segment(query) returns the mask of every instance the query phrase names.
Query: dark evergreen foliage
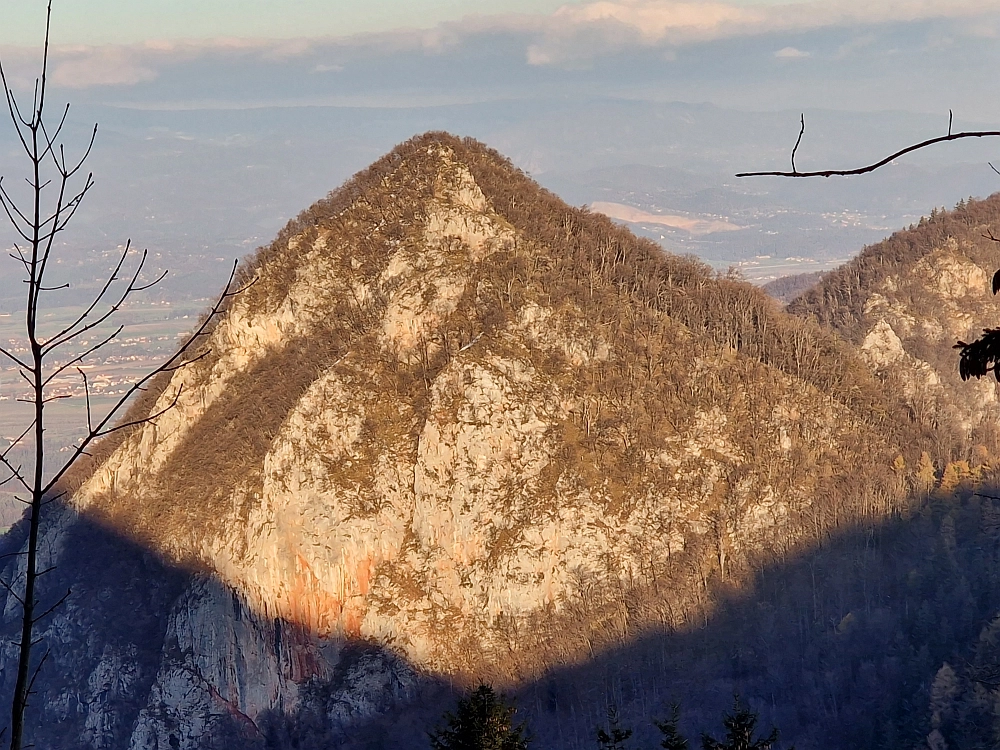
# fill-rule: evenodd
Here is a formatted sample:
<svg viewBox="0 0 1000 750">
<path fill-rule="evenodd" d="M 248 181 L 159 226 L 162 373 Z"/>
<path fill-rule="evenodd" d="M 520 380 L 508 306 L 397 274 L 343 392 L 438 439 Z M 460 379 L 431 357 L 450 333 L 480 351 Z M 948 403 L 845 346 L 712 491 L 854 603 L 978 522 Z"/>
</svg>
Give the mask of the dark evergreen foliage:
<svg viewBox="0 0 1000 750">
<path fill-rule="evenodd" d="M 770 750 L 778 740 L 778 731 L 775 727 L 766 738 L 754 739 L 758 715 L 740 701 L 739 696 L 735 696 L 732 712 L 725 714 L 723 722 L 726 732 L 726 737 L 724 741 L 718 741 L 707 733 L 702 735 L 702 745 L 704 750 Z"/>
<path fill-rule="evenodd" d="M 501 694 L 497 694 L 490 685 L 480 684 L 468 697 L 459 700 L 456 711 L 445 713 L 444 726 L 429 733 L 431 745 L 434 750 L 526 750 L 530 740 L 524 724 L 514 725 L 513 720 L 517 708 Z"/>
<path fill-rule="evenodd" d="M 688 740 L 681 735 L 678 728 L 680 715 L 680 710 L 678 704 L 674 703 L 671 707 L 671 717 L 662 722 L 654 720 L 654 723 L 663 736 L 660 742 L 660 747 L 666 750 L 688 750 L 689 746 Z"/>
<path fill-rule="evenodd" d="M 597 727 L 596 734 L 599 750 L 624 750 L 626 747 L 626 741 L 632 736 L 633 732 L 631 728 L 622 728 L 618 711 L 616 707 L 610 706 L 607 713 L 608 719 L 608 731 L 601 727 Z"/>
</svg>

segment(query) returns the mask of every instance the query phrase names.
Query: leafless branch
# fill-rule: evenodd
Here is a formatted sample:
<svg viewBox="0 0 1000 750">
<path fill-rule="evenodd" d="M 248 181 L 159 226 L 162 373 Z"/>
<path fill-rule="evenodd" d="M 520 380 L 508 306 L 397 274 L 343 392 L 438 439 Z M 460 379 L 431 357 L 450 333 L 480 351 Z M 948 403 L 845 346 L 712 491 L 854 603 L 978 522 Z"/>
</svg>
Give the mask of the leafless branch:
<svg viewBox="0 0 1000 750">
<path fill-rule="evenodd" d="M 55 502 L 59 502 L 68 494 L 64 491 L 46 496 L 45 500 L 41 503 L 44 507 Z"/>
<path fill-rule="evenodd" d="M 792 172 L 797 174 L 797 170 L 795 164 L 795 159 L 797 151 L 801 143 L 805 131 L 804 114 L 803 112 L 800 116 L 800 130 L 795 144 L 791 153 L 791 162 Z"/>
<path fill-rule="evenodd" d="M 51 381 L 70 368 L 79 365 L 87 357 L 103 348 L 117 337 L 124 329 L 124 325 L 119 325 L 112 333 L 107 335 L 97 343 L 55 368 L 43 381 L 43 386 L 49 385 Z"/>
<path fill-rule="evenodd" d="M 50 651 L 47 649 L 36 667 L 28 684 L 27 690 L 25 694 L 25 705 L 27 702 L 27 697 L 35 693 L 33 687 L 39 674 L 40 674 L 42 668 L 50 655 Z M 42 641 L 39 639 L 32 645 L 36 645 Z"/>
<path fill-rule="evenodd" d="M 50 615 L 69 598 L 72 593 L 70 589 L 55 603 L 43 613 L 33 619 L 33 623 L 36 624 Z M 53 567 L 36 574 L 40 576 L 45 574 L 55 569 Z"/>
<path fill-rule="evenodd" d="M 25 368 L 29 367 L 29 366 L 4 347 L 0 347 L 0 354 L 6 357 L 21 368 Z"/>
<path fill-rule="evenodd" d="M 236 289 L 236 263 L 221 295 L 196 328 L 167 360 L 132 383 L 103 416 L 95 415 L 89 380 L 80 363 L 112 342 L 123 331 L 121 326 L 109 325 L 115 332 L 95 331 L 109 321 L 133 295 L 159 284 L 167 272 L 159 273 L 151 282 L 141 281 L 149 255 L 144 250 L 134 267 L 125 272 L 132 249 L 129 241 L 96 294 L 74 320 L 53 335 L 43 338 L 39 329 L 44 294 L 69 288 L 69 284 L 54 282 L 47 276 L 57 236 L 68 227 L 94 184 L 93 173 L 81 173 L 96 143 L 96 124 L 79 159 L 69 159 L 61 139 L 69 113 L 68 105 L 52 120 L 54 127 L 46 123 L 51 0 L 47 4 L 41 75 L 36 79 L 30 114 L 17 100 L 0 61 L 0 77 L 9 116 L 31 168 L 25 180 L 32 198 L 21 204 L 0 178 L 0 207 L 19 238 L 9 256 L 23 268 L 26 286 L 25 335 L 28 354 L 18 355 L 10 348 L 0 348 L 0 355 L 13 363 L 30 390 L 30 398 L 18 398 L 33 405 L 34 419 L 19 437 L 0 454 L 0 467 L 11 475 L 1 483 L 14 482 L 28 494 L 17 499 L 28 506 L 24 572 L 22 593 L 15 595 L 21 606 L 16 678 L 11 703 L 11 750 L 22 750 L 25 710 L 48 653 L 32 668 L 34 649 L 42 640 L 34 636 L 34 627 L 64 603 L 70 592 L 39 615 L 36 583 L 53 568 L 39 570 L 39 538 L 43 507 L 63 499 L 67 490 L 57 487 L 69 470 L 96 440 L 116 432 L 151 423 L 177 405 L 185 392 L 182 384 L 163 397 L 153 411 L 137 419 L 116 421 L 135 394 L 146 390 L 152 378 L 187 367 L 208 355 L 208 348 L 197 349 L 230 298 L 247 288 Z M 86 434 L 72 449 L 69 458 L 50 473 L 45 448 L 45 407 L 70 395 L 45 395 L 55 378 L 75 366 L 83 381 L 87 425 Z M 28 472 L 13 461 L 12 450 L 32 436 L 33 461 Z M 64 360 L 49 362 L 48 358 L 64 345 L 70 349 Z M 82 338 L 92 331 L 96 332 L 94 343 Z"/>
<path fill-rule="evenodd" d="M 946 135 L 928 139 L 901 149 L 894 153 L 878 161 L 863 167 L 848 169 L 837 169 L 802 172 L 798 171 L 795 166 L 795 156 L 804 132 L 804 115 L 801 120 L 800 133 L 792 152 L 792 168 L 791 172 L 783 171 L 763 171 L 738 173 L 735 177 L 773 176 L 795 178 L 844 176 L 860 175 L 872 172 L 890 163 L 899 157 L 940 143 L 972 138 L 1000 137 L 1000 131 L 995 130 L 952 132 L 952 118 L 950 114 L 948 131 Z"/>
<path fill-rule="evenodd" d="M 11 584 L 9 584 L 4 580 L 0 577 L 0 587 L 2 587 L 12 596 L 23 606 L 24 602 L 22 598 L 14 589 Z"/>
<path fill-rule="evenodd" d="M 146 260 L 148 252 L 144 250 L 140 261 L 136 268 L 126 289 L 118 296 L 117 301 L 110 305 L 108 309 L 87 323 L 87 318 L 93 311 L 107 292 L 115 278 L 107 282 L 93 303 L 71 326 L 47 340 L 43 347 L 43 354 L 47 354 L 85 333 L 98 327 L 114 315 L 128 299 L 131 294 L 136 291 L 135 286 Z M 123 254 L 122 263 L 128 251 L 127 246 Z M 120 270 L 121 262 L 116 268 L 116 272 Z"/>
<path fill-rule="evenodd" d="M 4 458 L 22 441 L 33 428 L 35 423 L 34 418 L 29 425 L 25 429 L 18 438 L 11 442 L 11 443 L 0 455 Z"/>
<path fill-rule="evenodd" d="M 31 223 L 21 210 L 3 185 L 3 177 L 0 175 L 0 198 L 11 222 L 16 228 L 18 227 L 17 218 L 26 225 Z M 31 238 L 21 233 L 25 241 L 30 241 Z M 13 215 L 16 214 L 17 220 Z"/>
<path fill-rule="evenodd" d="M 86 374 L 81 368 L 77 367 L 77 369 L 83 379 L 86 403 L 87 428 L 89 433 L 93 431 L 92 413 L 91 402 L 89 387 L 89 383 Z"/>
<path fill-rule="evenodd" d="M 62 394 L 43 398 L 41 401 L 42 404 L 46 404 L 60 400 L 72 398 L 72 394 Z M 37 403 L 33 399 L 30 403 Z"/>
<path fill-rule="evenodd" d="M 191 364 L 201 358 L 204 354 L 189 360 L 186 355 L 199 340 L 206 335 L 211 324 L 220 313 L 227 300 L 242 293 L 254 283 L 255 279 L 238 289 L 233 289 L 238 265 L 234 263 L 233 268 L 224 289 L 203 320 L 169 359 L 133 383 L 111 408 L 107 415 L 89 429 L 87 434 L 73 450 L 70 456 L 60 469 L 56 471 L 43 489 L 43 494 L 47 495 L 57 484 L 80 456 L 86 454 L 87 448 L 96 440 L 119 431 L 139 426 L 154 421 L 178 404 L 183 388 L 179 387 L 170 403 L 155 413 L 138 419 L 120 423 L 112 424 L 124 405 L 150 381 L 162 373 L 171 372 Z"/>
<path fill-rule="evenodd" d="M 131 246 L 131 241 L 128 240 L 115 267 L 105 280 L 100 291 L 94 298 L 86 309 L 70 324 L 50 338 L 46 344 L 50 346 L 52 341 L 68 337 L 72 337 L 72 331 L 79 325 L 85 322 L 101 302 L 115 281 L 119 280 L 119 274 L 123 266 Z"/>
<path fill-rule="evenodd" d="M 20 466 L 16 467 L 9 460 L 6 455 L 0 455 L 0 463 L 12 474 L 12 478 L 16 478 L 18 482 L 26 491 L 31 492 L 32 488 L 24 476 L 22 475 Z M 4 481 L 11 481 L 9 479 Z"/>
</svg>

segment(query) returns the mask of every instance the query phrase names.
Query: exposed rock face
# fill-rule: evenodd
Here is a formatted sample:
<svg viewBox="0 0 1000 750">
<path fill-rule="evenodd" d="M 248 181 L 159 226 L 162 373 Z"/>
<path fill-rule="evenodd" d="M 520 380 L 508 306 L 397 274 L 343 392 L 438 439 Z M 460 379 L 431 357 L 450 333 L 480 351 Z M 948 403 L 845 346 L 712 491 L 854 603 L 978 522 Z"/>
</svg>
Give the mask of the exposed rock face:
<svg viewBox="0 0 1000 750">
<path fill-rule="evenodd" d="M 45 683 L 45 716 L 74 715 L 62 740 L 56 728 L 39 734 L 39 746 L 58 747 L 75 730 L 81 747 L 147 750 L 264 742 L 266 717 L 317 705 L 330 732 L 340 731 L 412 697 L 425 675 L 484 673 L 515 681 L 654 623 L 674 627 L 708 606 L 707 578 L 738 578 L 748 561 L 765 550 L 786 551 L 813 532 L 862 513 L 888 513 L 899 484 L 887 478 L 894 429 L 880 391 L 856 356 L 829 336 L 776 311 L 762 294 L 738 282 L 715 280 L 696 263 L 671 258 L 598 217 L 569 209 L 480 146 L 436 134 L 406 144 L 291 225 L 247 270 L 259 280 L 229 307 L 207 344 L 210 355 L 173 375 L 141 409 L 152 414 L 176 400 L 177 407 L 108 447 L 47 533 L 46 543 L 64 578 L 92 575 L 93 562 L 71 562 L 74 528 L 94 526 L 147 547 L 167 566 L 200 572 L 172 575 L 170 587 L 137 579 L 135 607 L 148 608 L 149 634 L 102 645 L 103 626 L 92 626 L 84 680 Z M 46 630 L 63 668 L 83 675 L 75 643 L 92 602 L 74 598 Z M 981 281 L 960 267 L 948 283 L 949 293 Z M 887 321 L 870 349 L 884 358 L 894 330 Z M 836 508 L 819 500 L 836 494 Z"/>
<path fill-rule="evenodd" d="M 987 327 L 995 327 L 1000 319 L 1000 306 L 990 293 L 989 280 L 1000 264 L 1000 251 L 987 237 L 997 223 L 998 195 L 983 201 L 963 202 L 955 211 L 939 213 L 877 245 L 865 249 L 856 259 L 828 275 L 815 287 L 791 303 L 789 310 L 828 323 L 861 347 L 864 356 L 884 381 L 897 384 L 918 421 L 948 436 L 962 454 L 984 449 L 996 456 L 999 446 L 995 427 L 1000 421 L 997 385 L 992 379 L 963 383 L 958 376 L 958 357 L 953 347 L 957 340 L 972 341 Z"/>
</svg>

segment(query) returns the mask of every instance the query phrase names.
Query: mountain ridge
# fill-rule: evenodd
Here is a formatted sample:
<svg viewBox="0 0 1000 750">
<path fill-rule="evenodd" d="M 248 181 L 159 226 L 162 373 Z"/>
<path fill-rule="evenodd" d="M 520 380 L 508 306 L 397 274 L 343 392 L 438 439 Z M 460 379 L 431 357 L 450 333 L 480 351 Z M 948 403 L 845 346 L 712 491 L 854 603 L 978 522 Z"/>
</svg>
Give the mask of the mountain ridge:
<svg viewBox="0 0 1000 750">
<path fill-rule="evenodd" d="M 894 383 L 916 423 L 936 432 L 942 462 L 969 461 L 977 450 L 996 456 L 1000 444 L 996 426 L 1000 417 L 995 384 L 988 379 L 965 382 L 959 377 L 955 342 L 976 340 L 983 328 L 995 326 L 1000 317 L 1000 306 L 990 292 L 990 279 L 1000 264 L 1000 250 L 990 237 L 1000 219 L 1000 193 L 981 200 L 961 200 L 953 211 L 934 210 L 929 217 L 875 245 L 868 246 L 852 261 L 824 276 L 821 281 L 788 304 L 787 311 L 830 328 L 858 347 L 879 380 Z"/>
<path fill-rule="evenodd" d="M 196 573 L 161 617 L 164 650 L 148 692 L 132 697 L 133 726 L 95 691 L 74 698 L 132 748 L 199 747 L 210 716 L 230 715 L 253 724 L 269 712 L 294 711 L 314 684 L 332 681 L 369 718 L 393 702 L 380 696 L 409 694 L 422 676 L 486 677 L 511 686 L 539 677 L 554 665 L 579 663 L 643 633 L 683 628 L 712 612 L 716 591 L 738 586 L 769 561 L 787 557 L 855 522 L 875 523 L 906 511 L 920 448 L 892 390 L 873 376 L 863 357 L 834 334 L 780 311 L 764 293 L 739 280 L 717 277 L 694 259 L 673 257 L 597 215 L 569 207 L 480 143 L 433 132 L 402 145 L 301 215 L 240 270 L 248 289 L 228 304 L 195 362 L 157 381 L 125 419 L 143 417 L 177 401 L 162 417 L 110 439 L 67 483 L 72 505 L 54 516 L 45 533 L 46 554 L 57 562 L 81 518 L 142 545 L 170 565 Z M 384 652 L 348 679 L 337 669 L 351 642 L 377 643 Z M 82 610 L 72 602 L 47 631 L 56 644 Z M 102 674 L 130 656 L 112 651 L 92 668 Z M 67 700 L 53 685 L 53 706 Z"/>
</svg>

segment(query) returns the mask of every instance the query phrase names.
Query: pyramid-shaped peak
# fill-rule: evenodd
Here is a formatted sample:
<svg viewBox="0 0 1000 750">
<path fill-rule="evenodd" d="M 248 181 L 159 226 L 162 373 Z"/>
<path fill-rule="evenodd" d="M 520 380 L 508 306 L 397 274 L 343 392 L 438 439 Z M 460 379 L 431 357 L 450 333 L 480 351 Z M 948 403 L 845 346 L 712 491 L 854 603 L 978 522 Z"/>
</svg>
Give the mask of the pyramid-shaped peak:
<svg viewBox="0 0 1000 750">
<path fill-rule="evenodd" d="M 236 593 L 262 623 L 287 622 L 324 644 L 359 637 L 382 644 L 423 669 L 527 675 L 587 652 L 575 635 L 554 653 L 543 635 L 562 631 L 582 581 L 595 592 L 594 611 L 613 612 L 625 584 L 643 598 L 668 579 L 672 625 L 680 626 L 693 611 L 696 572 L 718 567 L 727 580 L 761 545 L 804 538 L 814 526 L 799 521 L 817 499 L 836 495 L 842 515 L 870 506 L 869 495 L 894 496 L 891 405 L 854 353 L 835 337 L 779 311 L 762 292 L 738 280 L 717 278 L 699 261 L 672 256 L 599 215 L 572 208 L 480 142 L 430 132 L 401 145 L 296 218 L 242 272 L 257 282 L 230 303 L 212 333 L 201 359 L 161 380 L 131 416 L 167 413 L 109 443 L 74 488 L 75 508 L 154 548 L 161 556 L 206 570 Z M 333 672 L 327 651 L 303 638 L 293 682 Z M 217 595 L 189 594 L 183 622 L 229 618 Z M 262 703 L 232 699 L 247 716 L 280 703 L 279 689 Z M 184 700 L 164 681 L 162 703 Z M 667 611 L 644 598 L 639 614 Z M 543 634 L 512 645 L 514 632 Z"/>
</svg>

